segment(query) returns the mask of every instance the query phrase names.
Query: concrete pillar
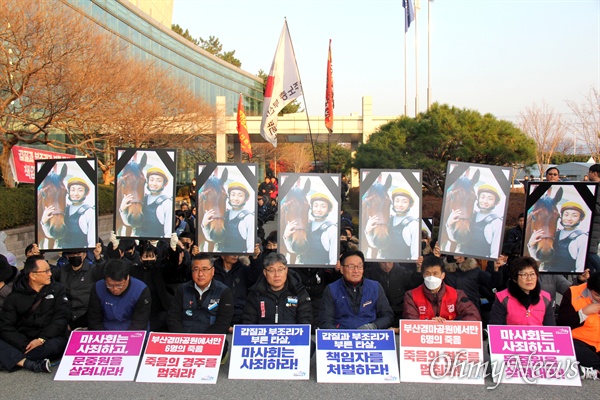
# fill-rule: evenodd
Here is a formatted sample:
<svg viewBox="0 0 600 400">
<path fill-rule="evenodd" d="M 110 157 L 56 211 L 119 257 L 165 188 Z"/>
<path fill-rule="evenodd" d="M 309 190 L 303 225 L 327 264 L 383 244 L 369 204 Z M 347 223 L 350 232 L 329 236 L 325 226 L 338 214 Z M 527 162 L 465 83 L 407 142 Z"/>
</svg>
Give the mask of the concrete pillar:
<svg viewBox="0 0 600 400">
<path fill-rule="evenodd" d="M 214 126 L 214 130 L 216 138 L 216 162 L 227 162 L 227 146 L 226 123 L 226 98 L 223 96 L 216 96 L 216 110 Z"/>
<path fill-rule="evenodd" d="M 363 96 L 362 101 L 362 109 L 363 131 L 363 143 L 366 143 L 373 132 L 374 131 L 372 113 L 372 100 L 371 96 Z"/>
</svg>

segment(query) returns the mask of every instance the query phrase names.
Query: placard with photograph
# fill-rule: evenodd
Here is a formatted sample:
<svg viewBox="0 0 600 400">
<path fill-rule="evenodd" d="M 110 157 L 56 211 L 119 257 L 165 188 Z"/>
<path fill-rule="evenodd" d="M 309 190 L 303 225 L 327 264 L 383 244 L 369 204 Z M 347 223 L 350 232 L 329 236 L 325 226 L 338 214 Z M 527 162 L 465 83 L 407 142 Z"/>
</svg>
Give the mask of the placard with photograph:
<svg viewBox="0 0 600 400">
<path fill-rule="evenodd" d="M 116 149 L 114 231 L 118 237 L 130 237 L 148 239 L 170 238 L 174 228 L 174 200 L 176 196 L 176 151 L 172 149 L 142 149 L 128 148 L 126 149 Z"/>
<path fill-rule="evenodd" d="M 197 241 L 200 251 L 214 253 L 237 254 L 253 254 L 256 241 L 256 214 L 257 209 L 256 190 L 258 184 L 257 177 L 257 165 L 246 163 L 237 164 L 217 163 L 197 164 L 197 195 L 196 204 L 198 220 Z"/>
<path fill-rule="evenodd" d="M 510 190 L 510 180 L 511 168 L 458 162 L 448 162 L 440 226 L 439 243 L 442 253 L 491 260 L 497 259 L 501 248 Z"/>
<path fill-rule="evenodd" d="M 589 237 L 596 200 L 597 185 L 593 183 L 577 182 L 542 182 L 529 185 L 527 190 L 523 250 L 524 256 L 530 256 L 540 262 L 540 272 L 555 273 L 583 273 L 585 269 Z"/>
<path fill-rule="evenodd" d="M 364 253 L 366 261 L 397 261 L 404 262 L 409 261 L 416 262 L 420 255 L 421 231 L 420 227 L 422 186 L 422 170 L 370 170 L 360 170 L 360 197 L 361 201 L 359 214 L 361 218 L 359 244 L 360 250 Z"/>
<path fill-rule="evenodd" d="M 81 250 L 94 248 L 98 240 L 97 217 L 97 160 L 84 158 L 70 159 L 37 160 L 35 168 L 36 202 L 36 242 L 41 250 Z"/>
<path fill-rule="evenodd" d="M 305 266 L 329 268 L 335 266 L 339 257 L 340 239 L 340 218 L 341 174 L 308 174 L 280 173 L 279 178 L 279 196 L 280 200 L 278 214 L 278 239 L 279 251 L 285 255 L 290 266 Z"/>
</svg>

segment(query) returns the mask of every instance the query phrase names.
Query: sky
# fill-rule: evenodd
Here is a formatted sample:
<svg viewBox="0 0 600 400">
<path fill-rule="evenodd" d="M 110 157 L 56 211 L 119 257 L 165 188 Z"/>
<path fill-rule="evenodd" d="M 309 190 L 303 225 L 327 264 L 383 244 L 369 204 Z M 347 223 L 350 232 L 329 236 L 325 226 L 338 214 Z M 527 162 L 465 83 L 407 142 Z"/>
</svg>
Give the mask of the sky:
<svg viewBox="0 0 600 400">
<path fill-rule="evenodd" d="M 362 115 L 362 96 L 371 96 L 374 116 L 395 116 L 404 114 L 406 86 L 408 116 L 415 116 L 415 97 L 418 96 L 418 112 L 427 108 L 428 66 L 428 5 L 431 10 L 430 41 L 430 68 L 432 101 L 475 110 L 515 122 L 525 108 L 544 103 L 565 116 L 573 116 L 565 101 L 581 102 L 592 87 L 600 88 L 600 0 L 438 0 L 429 4 L 423 0 L 417 15 L 417 28 L 412 24 L 406 36 L 406 58 L 404 51 L 405 28 L 402 0 L 175 0 L 173 22 L 188 30 L 194 38 L 214 36 L 222 42 L 224 51 L 234 50 L 245 71 L 255 74 L 261 69 L 269 72 L 283 23 L 287 20 L 304 90 L 306 109 L 311 116 L 324 116 L 326 70 L 328 43 L 331 38 L 335 100 L 334 116 Z M 419 42 L 415 56 L 415 33 Z M 408 82 L 405 86 L 405 64 Z"/>
</svg>

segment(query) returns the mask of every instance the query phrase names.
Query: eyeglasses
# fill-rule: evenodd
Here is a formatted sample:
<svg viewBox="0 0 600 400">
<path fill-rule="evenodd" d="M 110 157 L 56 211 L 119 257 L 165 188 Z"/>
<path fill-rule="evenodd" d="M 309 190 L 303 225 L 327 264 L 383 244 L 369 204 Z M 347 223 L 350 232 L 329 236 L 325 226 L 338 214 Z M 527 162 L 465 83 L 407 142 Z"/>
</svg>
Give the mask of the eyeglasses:
<svg viewBox="0 0 600 400">
<path fill-rule="evenodd" d="M 532 279 L 536 277 L 536 274 L 534 273 L 519 273 L 518 276 L 525 279 Z"/>
<path fill-rule="evenodd" d="M 267 273 L 275 275 L 276 274 L 282 275 L 283 274 L 286 272 L 286 268 L 282 268 L 278 269 L 265 269 L 265 270 Z"/>
<path fill-rule="evenodd" d="M 209 267 L 211 268 L 193 268 L 191 272 L 193 273 L 191 274 L 206 274 L 214 267 Z"/>
<path fill-rule="evenodd" d="M 37 271 L 33 271 L 30 273 L 36 273 L 51 274 L 51 269 L 45 269 L 47 270 Z"/>
<path fill-rule="evenodd" d="M 115 284 L 106 284 L 106 288 L 109 289 L 114 289 L 118 290 L 123 289 L 126 285 L 126 281 L 125 283 Z"/>
<path fill-rule="evenodd" d="M 363 264 L 349 264 L 347 265 L 342 266 L 351 270 L 363 270 L 364 267 Z"/>
</svg>

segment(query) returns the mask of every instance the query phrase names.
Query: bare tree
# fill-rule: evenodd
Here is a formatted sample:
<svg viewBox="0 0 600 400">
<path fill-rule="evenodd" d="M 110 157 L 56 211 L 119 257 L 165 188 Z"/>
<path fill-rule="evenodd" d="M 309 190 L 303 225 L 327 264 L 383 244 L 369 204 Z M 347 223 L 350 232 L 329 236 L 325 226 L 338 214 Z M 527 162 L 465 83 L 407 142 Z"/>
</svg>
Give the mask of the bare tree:
<svg viewBox="0 0 600 400">
<path fill-rule="evenodd" d="M 567 101 L 567 104 L 575 115 L 575 120 L 572 126 L 573 131 L 577 133 L 579 138 L 583 140 L 589 151 L 597 162 L 600 158 L 600 89 L 592 87 L 588 93 L 581 102 Z"/>
<path fill-rule="evenodd" d="M 14 183 L 9 166 L 10 148 L 19 143 L 33 144 L 38 143 L 58 149 L 76 149 L 89 156 L 97 156 L 107 184 L 111 180 L 112 156 L 114 146 L 156 147 L 199 147 L 206 139 L 206 135 L 212 131 L 213 109 L 193 95 L 186 85 L 171 78 L 170 72 L 151 63 L 135 60 L 127 53 L 118 40 L 102 31 L 94 24 L 62 2 L 55 0 L 6 0 L 0 18 L 0 140 L 3 147 L 0 157 L 0 164 L 5 184 L 13 188 Z"/>
<path fill-rule="evenodd" d="M 553 109 L 543 102 L 541 106 L 533 105 L 525 109 L 519 116 L 518 127 L 536 142 L 536 150 L 535 155 L 541 177 L 543 176 L 544 168 L 549 164 L 551 159 L 557 148 L 561 143 L 566 132 L 565 125 L 560 115 L 556 113 Z"/>
</svg>

